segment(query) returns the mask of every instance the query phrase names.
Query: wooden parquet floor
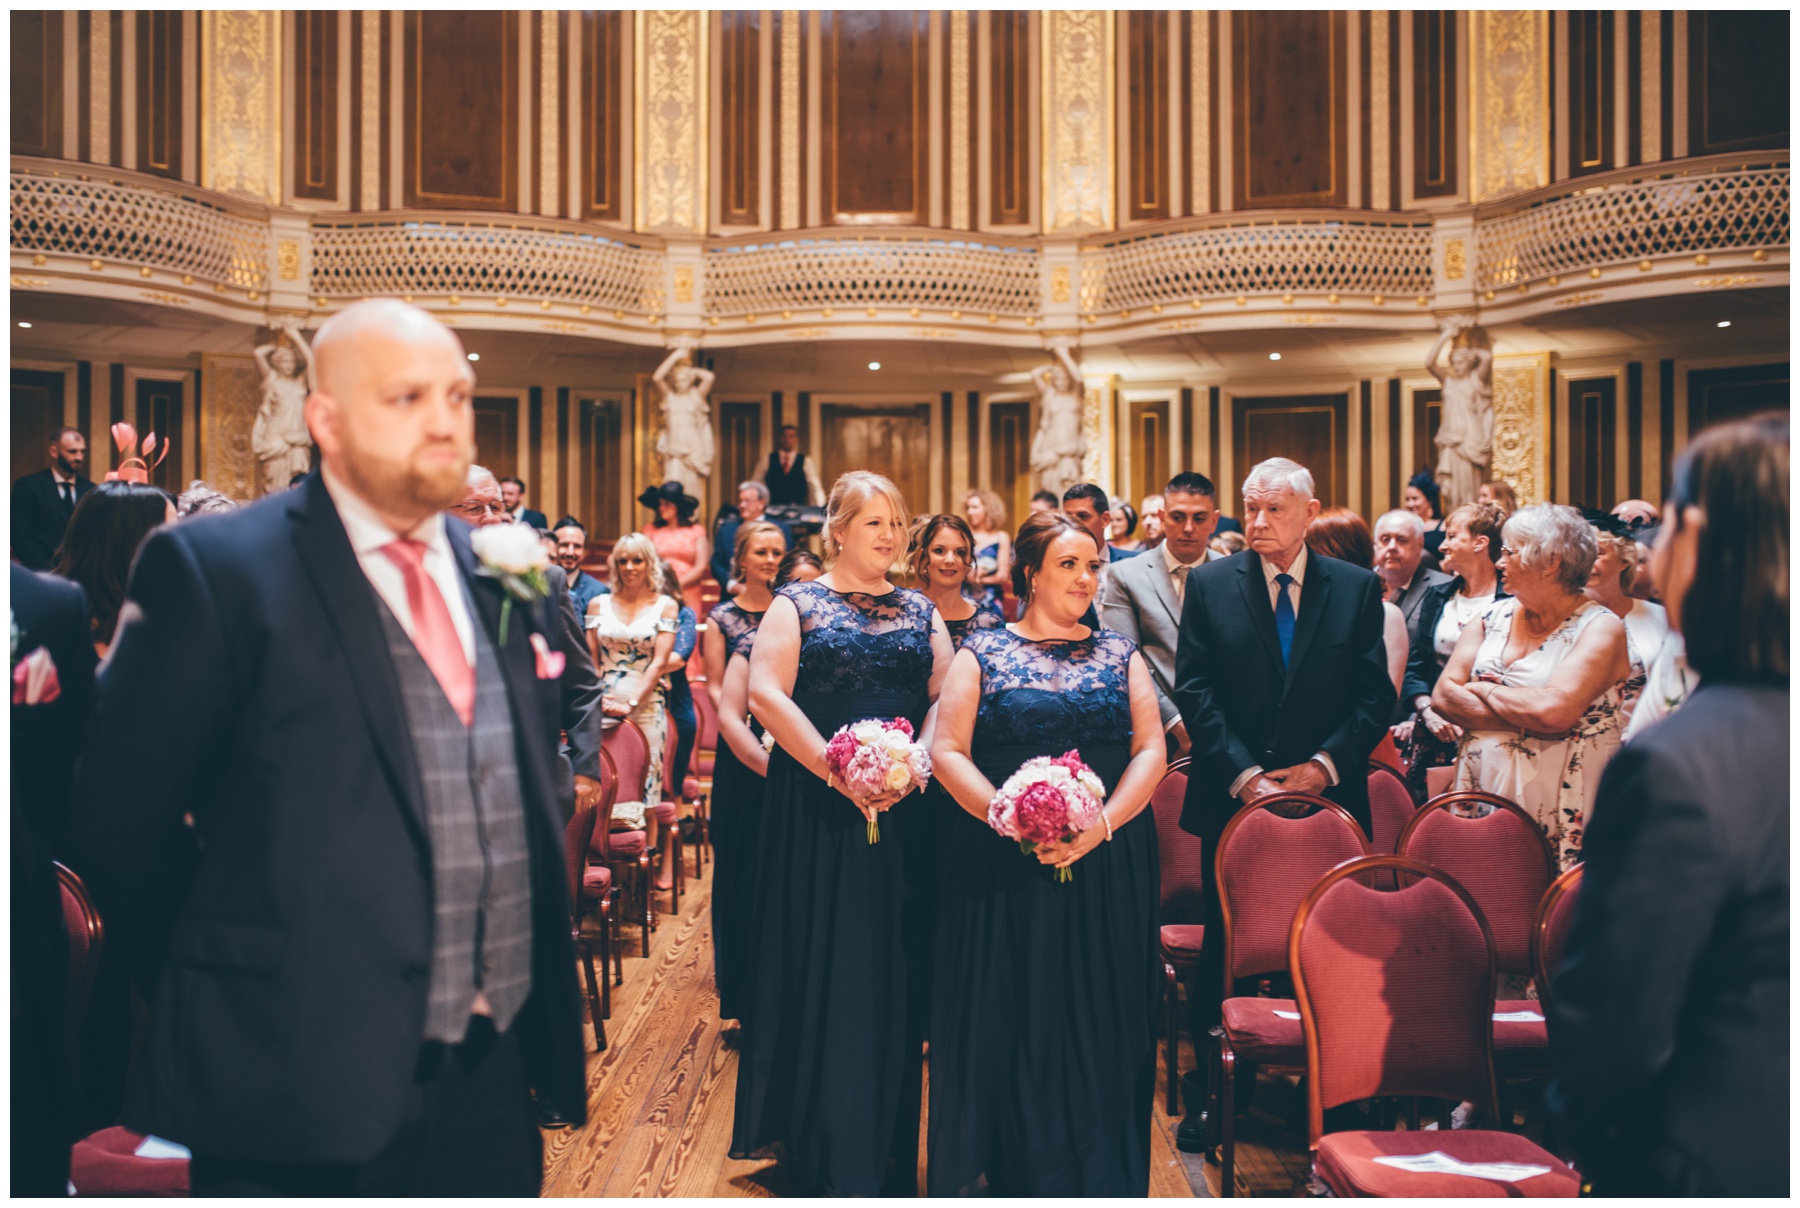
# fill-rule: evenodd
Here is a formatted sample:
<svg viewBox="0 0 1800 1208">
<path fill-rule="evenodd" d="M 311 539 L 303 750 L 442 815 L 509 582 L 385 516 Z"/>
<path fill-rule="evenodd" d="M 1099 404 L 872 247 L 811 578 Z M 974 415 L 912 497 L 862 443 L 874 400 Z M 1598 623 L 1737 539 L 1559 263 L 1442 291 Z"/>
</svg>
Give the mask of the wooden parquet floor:
<svg viewBox="0 0 1800 1208">
<path fill-rule="evenodd" d="M 625 984 L 614 987 L 607 1052 L 596 1052 L 589 1032 L 588 1078 L 590 1117 L 586 1128 L 545 1132 L 545 1197 L 764 1197 L 784 1194 L 782 1174 L 773 1161 L 734 1161 L 728 1157 L 738 1059 L 718 1018 L 709 921 L 711 863 L 704 878 L 687 880 L 679 916 L 662 914 L 646 959 L 636 926 L 623 925 Z M 1284 1130 L 1246 1123 L 1238 1150 L 1238 1194 L 1291 1195 L 1305 1155 Z M 1166 1115 L 1160 1076 L 1152 1130 L 1151 1197 L 1168 1198 L 1218 1195 L 1219 1168 L 1175 1150 L 1177 1119 Z M 923 1120 L 919 1187 L 923 1188 Z"/>
</svg>

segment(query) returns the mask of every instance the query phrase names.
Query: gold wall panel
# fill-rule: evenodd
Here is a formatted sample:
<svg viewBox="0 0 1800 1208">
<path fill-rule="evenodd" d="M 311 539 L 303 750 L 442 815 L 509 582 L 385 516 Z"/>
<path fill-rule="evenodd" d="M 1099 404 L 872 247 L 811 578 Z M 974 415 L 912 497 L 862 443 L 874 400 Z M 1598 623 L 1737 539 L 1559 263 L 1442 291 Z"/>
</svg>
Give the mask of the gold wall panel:
<svg viewBox="0 0 1800 1208">
<path fill-rule="evenodd" d="M 1484 201 L 1546 186 L 1550 180 L 1549 21 L 1547 12 L 1532 10 L 1480 10 L 1469 13 L 1472 36 L 1470 59 L 1474 77 L 1471 92 L 1470 136 L 1475 201 Z"/>
<path fill-rule="evenodd" d="M 228 497 L 243 502 L 259 497 L 259 466 L 251 447 L 251 434 L 261 402 L 261 379 L 253 358 L 248 356 L 205 354 L 202 359 L 202 394 L 199 407 L 201 431 L 199 477 Z"/>
<path fill-rule="evenodd" d="M 1514 488 L 1522 507 L 1545 501 L 1549 486 L 1548 441 L 1550 415 L 1547 356 L 1541 354 L 1496 358 L 1492 366 L 1494 421 L 1493 452 L 1490 472 L 1494 478 L 1506 481 Z"/>
<path fill-rule="evenodd" d="M 1044 229 L 1051 234 L 1110 229 L 1113 225 L 1114 189 L 1114 47 L 1113 12 L 1098 10 L 1049 10 L 1042 13 L 1042 147 Z"/>
<path fill-rule="evenodd" d="M 708 76 L 707 39 L 708 13 L 692 10 L 649 10 L 636 12 L 638 146 L 637 179 L 637 230 L 705 234 L 707 208 L 707 113 Z"/>
<path fill-rule="evenodd" d="M 280 203 L 280 13 L 267 10 L 210 10 L 202 12 L 202 186 L 216 191 L 261 202 Z"/>
</svg>

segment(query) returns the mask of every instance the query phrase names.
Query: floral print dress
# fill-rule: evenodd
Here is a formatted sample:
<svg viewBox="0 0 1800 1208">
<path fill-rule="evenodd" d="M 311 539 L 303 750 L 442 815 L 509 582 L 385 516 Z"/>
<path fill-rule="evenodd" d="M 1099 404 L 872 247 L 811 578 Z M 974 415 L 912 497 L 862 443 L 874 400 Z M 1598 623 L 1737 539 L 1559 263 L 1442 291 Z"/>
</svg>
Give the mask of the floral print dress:
<svg viewBox="0 0 1800 1208">
<path fill-rule="evenodd" d="M 614 597 L 610 594 L 597 597 L 585 625 L 592 636 L 597 672 L 603 692 L 610 693 L 627 677 L 640 676 L 649 665 L 658 634 L 677 631 L 678 622 L 661 619 L 670 597 L 660 596 L 637 612 L 629 624 L 623 621 L 614 608 Z M 658 679 L 643 691 L 636 709 L 628 716 L 643 731 L 650 750 L 645 770 L 641 801 L 652 810 L 661 799 L 662 764 L 667 722 L 663 681 Z M 621 786 L 620 799 L 628 800 L 629 787 Z"/>
<path fill-rule="evenodd" d="M 1513 731 L 1473 730 L 1466 732 L 1459 747 L 1455 788 L 1490 792 L 1517 803 L 1542 826 L 1564 870 L 1580 862 L 1584 829 L 1605 767 L 1619 747 L 1626 716 L 1624 701 L 1629 679 L 1610 686 L 1592 702 L 1579 723 L 1559 739 L 1547 740 Z M 1502 659 L 1518 603 L 1512 598 L 1501 600 L 1471 624 L 1483 624 L 1485 632 L 1473 665 L 1470 682 L 1489 682 L 1509 687 L 1542 688 L 1548 684 L 1589 623 L 1608 610 L 1591 602 L 1568 618 L 1535 649 L 1507 665 Z"/>
</svg>

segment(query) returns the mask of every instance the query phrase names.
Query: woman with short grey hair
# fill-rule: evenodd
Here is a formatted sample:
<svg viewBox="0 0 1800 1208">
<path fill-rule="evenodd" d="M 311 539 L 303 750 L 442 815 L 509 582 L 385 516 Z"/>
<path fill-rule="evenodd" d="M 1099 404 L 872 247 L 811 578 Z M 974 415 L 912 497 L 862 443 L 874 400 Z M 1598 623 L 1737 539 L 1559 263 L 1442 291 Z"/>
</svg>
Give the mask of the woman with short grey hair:
<svg viewBox="0 0 1800 1208">
<path fill-rule="evenodd" d="M 1541 824 L 1565 869 L 1578 862 L 1587 818 L 1604 767 L 1617 750 L 1626 716 L 1622 696 L 1631 671 L 1624 625 L 1616 615 L 1583 594 L 1598 552 L 1594 531 L 1576 508 L 1542 503 L 1514 513 L 1503 526 L 1500 574 L 1509 597 L 1466 626 L 1431 697 L 1435 711 L 1464 730 L 1458 753 L 1455 788 L 1491 792 L 1519 804 Z"/>
</svg>

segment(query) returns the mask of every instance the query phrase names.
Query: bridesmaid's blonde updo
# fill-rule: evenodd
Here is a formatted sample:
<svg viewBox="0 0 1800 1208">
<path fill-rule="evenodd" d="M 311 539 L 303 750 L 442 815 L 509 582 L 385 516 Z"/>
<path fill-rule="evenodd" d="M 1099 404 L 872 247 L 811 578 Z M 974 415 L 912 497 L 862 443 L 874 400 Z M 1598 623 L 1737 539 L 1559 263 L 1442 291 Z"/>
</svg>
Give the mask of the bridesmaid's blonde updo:
<svg viewBox="0 0 1800 1208">
<path fill-rule="evenodd" d="M 897 487 L 886 477 L 875 472 L 858 470 L 844 473 L 834 482 L 827 503 L 823 534 L 823 543 L 827 561 L 835 560 L 841 552 L 841 535 L 871 499 L 880 496 L 888 502 L 902 531 L 908 526 L 909 516 L 905 502 Z"/>
</svg>

